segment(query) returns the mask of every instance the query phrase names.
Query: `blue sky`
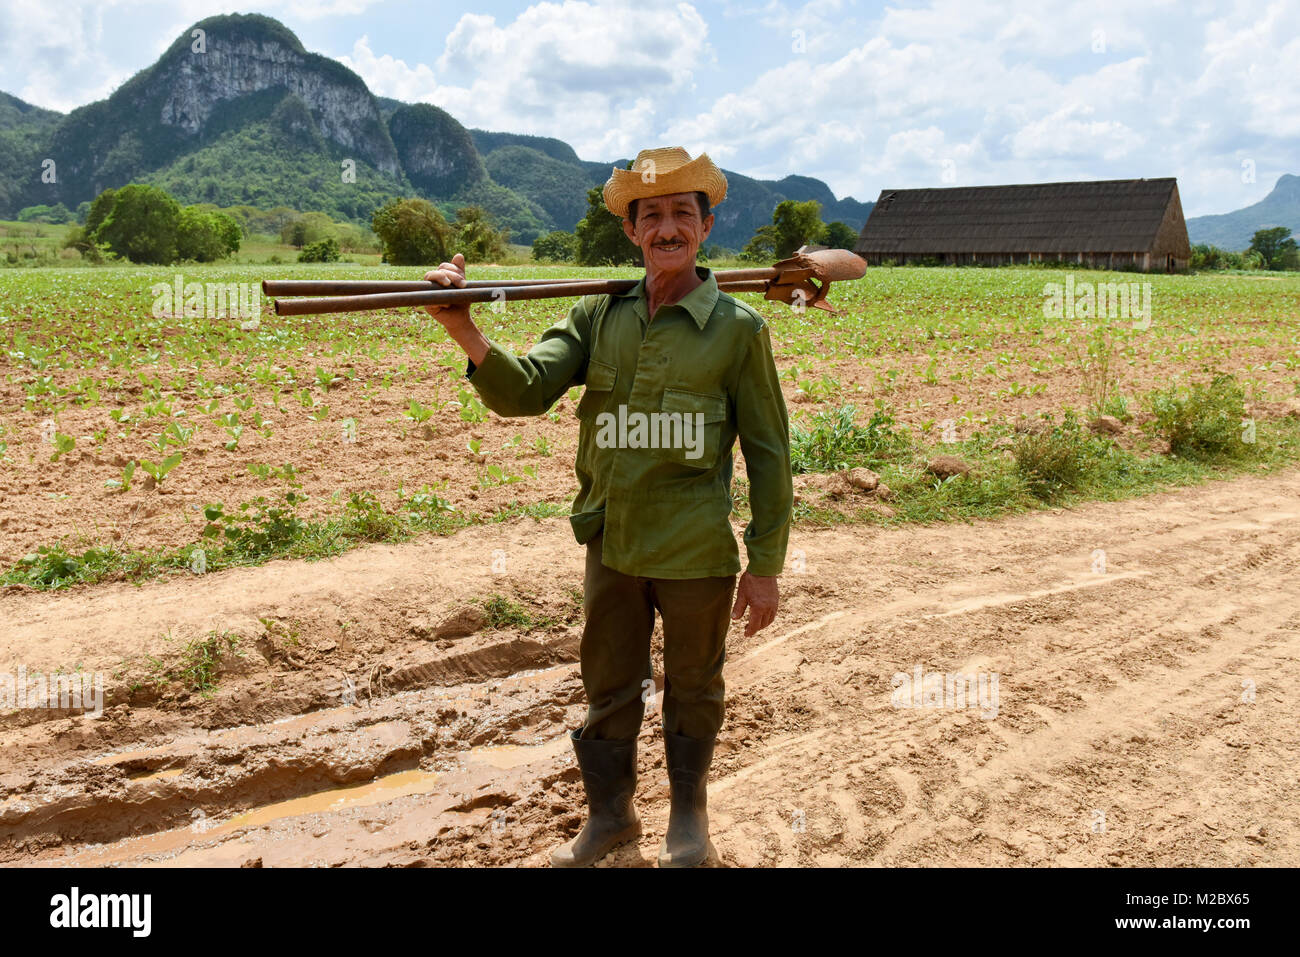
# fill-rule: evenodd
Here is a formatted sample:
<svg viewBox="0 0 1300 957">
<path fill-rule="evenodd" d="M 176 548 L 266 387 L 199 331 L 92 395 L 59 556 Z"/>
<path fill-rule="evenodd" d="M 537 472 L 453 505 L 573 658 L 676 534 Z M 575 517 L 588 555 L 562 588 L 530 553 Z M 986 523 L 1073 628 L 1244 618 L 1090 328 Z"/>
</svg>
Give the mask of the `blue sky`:
<svg viewBox="0 0 1300 957">
<path fill-rule="evenodd" d="M 820 177 L 840 196 L 871 200 L 884 188 L 1176 175 L 1188 216 L 1233 210 L 1264 197 L 1280 174 L 1300 172 L 1300 0 L 1046 3 L 1041 0 L 939 0 L 881 3 L 848 0 L 683 2 L 575 0 L 541 3 L 485 0 L 472 6 L 407 0 L 269 0 L 251 7 L 199 1 L 63 0 L 55 16 L 47 0 L 0 0 L 0 89 L 48 108 L 66 110 L 102 97 L 151 62 L 192 22 L 218 12 L 260 12 L 281 20 L 312 50 L 340 59 L 357 71 L 377 94 L 438 104 L 467 125 L 565 138 L 585 159 L 610 160 L 647 146 L 676 144 L 708 152 L 724 167 L 768 179 L 796 173 Z"/>
</svg>

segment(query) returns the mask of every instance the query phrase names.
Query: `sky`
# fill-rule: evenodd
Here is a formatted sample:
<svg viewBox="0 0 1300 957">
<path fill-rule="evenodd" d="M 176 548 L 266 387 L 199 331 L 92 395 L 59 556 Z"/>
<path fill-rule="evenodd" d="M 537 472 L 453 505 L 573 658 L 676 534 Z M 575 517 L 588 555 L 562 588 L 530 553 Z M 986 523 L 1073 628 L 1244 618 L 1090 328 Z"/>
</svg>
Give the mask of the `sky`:
<svg viewBox="0 0 1300 957">
<path fill-rule="evenodd" d="M 937 0 L 885 3 L 855 0 L 672 2 L 657 0 L 566 0 L 538 3 L 481 0 L 473 5 L 403 0 L 267 0 L 245 7 L 207 0 L 0 0 L 0 89 L 40 106 L 65 111 L 105 97 L 206 15 L 257 12 L 279 19 L 312 51 L 335 57 L 361 75 L 375 94 L 441 106 L 467 126 L 557 137 L 570 143 L 584 160 L 613 160 L 652 146 L 681 145 L 746 175 L 776 179 L 794 173 L 822 178 L 839 197 L 874 200 L 882 189 L 1176 176 L 1186 216 L 1231 211 L 1264 198 L 1282 173 L 1300 173 L 1300 0 L 1058 3 L 1053 0 Z"/>
</svg>

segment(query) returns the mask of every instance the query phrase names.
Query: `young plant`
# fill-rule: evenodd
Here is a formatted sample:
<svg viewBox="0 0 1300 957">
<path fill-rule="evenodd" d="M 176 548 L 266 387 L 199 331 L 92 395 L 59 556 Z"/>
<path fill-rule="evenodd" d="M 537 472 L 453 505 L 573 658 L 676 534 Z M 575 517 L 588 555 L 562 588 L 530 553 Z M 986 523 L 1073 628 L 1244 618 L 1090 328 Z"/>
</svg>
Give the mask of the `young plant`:
<svg viewBox="0 0 1300 957">
<path fill-rule="evenodd" d="M 122 470 L 121 479 L 110 479 L 105 482 L 105 487 L 110 488 L 119 489 L 124 492 L 129 491 L 136 468 L 136 462 L 132 459 Z"/>
<path fill-rule="evenodd" d="M 178 452 L 155 463 L 149 460 L 141 460 L 140 467 L 151 477 L 157 485 L 161 486 L 166 476 L 182 461 L 183 453 Z"/>
<path fill-rule="evenodd" d="M 69 452 L 74 448 L 76 443 L 75 438 L 69 435 L 55 431 L 52 442 L 54 450 L 49 461 L 54 462 L 58 461 L 61 456 Z"/>
</svg>

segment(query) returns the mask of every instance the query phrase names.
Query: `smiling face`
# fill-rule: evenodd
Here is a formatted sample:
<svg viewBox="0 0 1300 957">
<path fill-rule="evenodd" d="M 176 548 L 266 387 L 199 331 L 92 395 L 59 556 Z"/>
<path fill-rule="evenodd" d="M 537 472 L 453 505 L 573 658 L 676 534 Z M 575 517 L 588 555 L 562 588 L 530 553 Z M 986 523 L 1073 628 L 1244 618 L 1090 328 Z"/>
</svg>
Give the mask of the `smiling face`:
<svg viewBox="0 0 1300 957">
<path fill-rule="evenodd" d="M 697 251 L 710 232 L 714 221 L 713 213 L 702 219 L 699 203 L 695 193 L 685 192 L 639 199 L 635 205 L 636 223 L 624 218 L 623 227 L 628 238 L 642 250 L 648 272 L 671 273 L 694 267 Z"/>
</svg>

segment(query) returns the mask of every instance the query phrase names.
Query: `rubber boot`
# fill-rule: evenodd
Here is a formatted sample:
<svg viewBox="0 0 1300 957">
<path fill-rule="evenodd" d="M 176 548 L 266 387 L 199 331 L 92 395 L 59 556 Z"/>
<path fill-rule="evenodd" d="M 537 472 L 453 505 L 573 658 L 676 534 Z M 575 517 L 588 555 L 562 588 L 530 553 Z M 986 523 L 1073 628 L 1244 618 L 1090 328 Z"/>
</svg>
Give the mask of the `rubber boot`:
<svg viewBox="0 0 1300 957">
<path fill-rule="evenodd" d="M 550 856 L 554 867 L 589 867 L 615 847 L 638 837 L 641 832 L 640 822 L 632 806 L 636 779 L 636 741 L 580 739 L 580 729 L 570 733 L 585 788 L 588 807 L 588 820 L 577 837 L 555 849 Z"/>
<path fill-rule="evenodd" d="M 668 827 L 658 855 L 658 866 L 663 867 L 694 867 L 716 854 L 708 835 L 707 796 L 706 791 L 707 777 L 713 754 L 716 737 L 692 738 L 665 731 L 665 748 L 669 777 L 671 800 Z"/>
</svg>

